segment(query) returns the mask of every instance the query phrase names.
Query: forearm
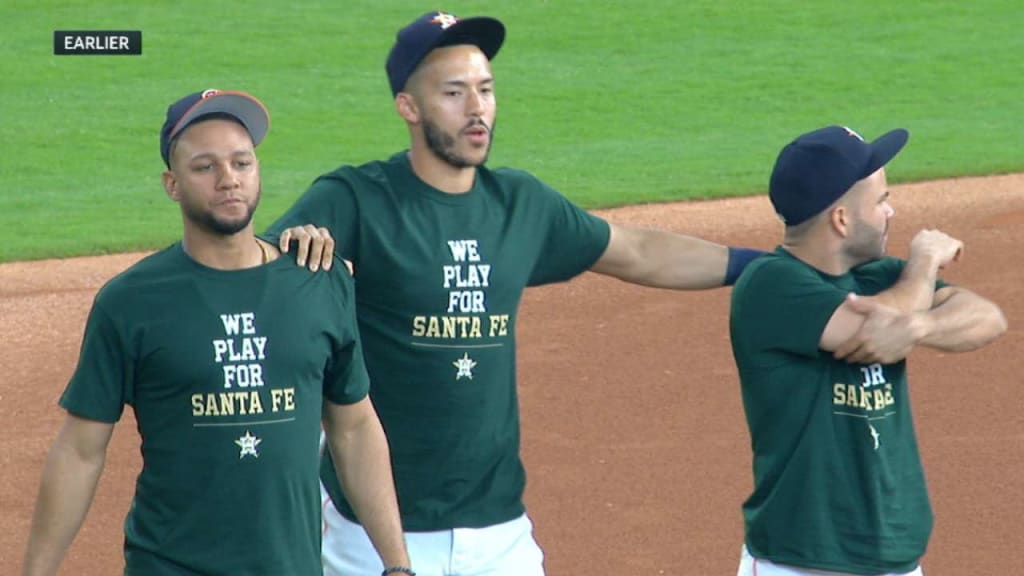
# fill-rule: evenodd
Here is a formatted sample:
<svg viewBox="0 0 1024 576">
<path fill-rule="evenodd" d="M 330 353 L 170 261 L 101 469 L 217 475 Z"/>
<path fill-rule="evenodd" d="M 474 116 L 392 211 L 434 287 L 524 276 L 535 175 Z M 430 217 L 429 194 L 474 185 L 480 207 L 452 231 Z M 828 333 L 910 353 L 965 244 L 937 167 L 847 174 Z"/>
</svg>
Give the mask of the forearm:
<svg viewBox="0 0 1024 576">
<path fill-rule="evenodd" d="M 665 264 L 652 271 L 653 285 L 668 288 L 685 290 L 715 288 L 723 285 L 728 261 L 728 250 L 726 246 L 689 236 L 670 235 L 670 239 L 663 245 L 659 244 L 655 249 L 659 256 L 654 259 Z"/>
<path fill-rule="evenodd" d="M 371 418 L 329 439 L 336 472 L 347 499 L 380 555 L 385 566 L 410 566 L 405 546 L 386 437 L 377 419 Z"/>
<path fill-rule="evenodd" d="M 912 258 L 907 262 L 898 281 L 888 289 L 879 293 L 872 297 L 882 304 L 903 312 L 926 311 L 932 306 L 939 267 L 938 261 L 932 258 Z"/>
<path fill-rule="evenodd" d="M 82 524 L 91 505 L 106 457 L 84 458 L 71 447 L 57 442 L 48 455 L 37 499 L 26 551 L 23 569 L 24 576 L 39 576 L 55 574 Z"/>
<path fill-rule="evenodd" d="M 723 286 L 728 259 L 728 250 L 726 246 L 710 242 L 696 237 L 676 234 L 655 230 L 647 230 L 643 254 L 639 260 L 647 265 L 640 277 L 638 283 L 654 287 L 685 290 L 705 289 Z"/>
<path fill-rule="evenodd" d="M 672 233 L 659 230 L 616 226 L 608 249 L 591 270 L 613 276 L 625 281 L 652 287 L 686 290 L 708 289 L 722 286 L 725 278 L 728 260 L 728 247 L 695 237 Z"/>
<path fill-rule="evenodd" d="M 1007 328 L 1007 321 L 1001 310 L 992 302 L 966 291 L 960 291 L 953 294 L 939 305 L 920 314 L 924 324 L 923 335 L 919 343 L 929 347 L 949 352 L 962 352 L 977 349 L 987 344 L 1005 332 Z"/>
</svg>

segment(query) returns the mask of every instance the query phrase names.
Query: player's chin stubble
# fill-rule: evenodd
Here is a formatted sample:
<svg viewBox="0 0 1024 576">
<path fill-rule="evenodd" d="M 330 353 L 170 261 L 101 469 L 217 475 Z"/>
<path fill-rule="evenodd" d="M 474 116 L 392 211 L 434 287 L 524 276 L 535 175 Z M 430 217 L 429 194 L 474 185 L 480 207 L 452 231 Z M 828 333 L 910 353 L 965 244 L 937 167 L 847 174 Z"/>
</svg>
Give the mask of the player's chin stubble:
<svg viewBox="0 0 1024 576">
<path fill-rule="evenodd" d="M 876 260 L 885 256 L 888 227 L 888 222 L 882 231 L 875 229 L 864 223 L 860 222 L 845 250 L 848 257 L 856 265 Z"/>
<path fill-rule="evenodd" d="M 235 219 L 227 219 L 219 218 L 210 211 L 205 211 L 187 202 L 182 202 L 181 206 L 184 214 L 187 219 L 206 231 L 219 235 L 228 236 L 238 233 L 248 226 L 259 203 L 262 193 L 262 185 L 260 184 L 257 194 L 251 205 L 247 205 L 245 215 Z"/>
<path fill-rule="evenodd" d="M 483 157 L 478 163 L 458 154 L 455 149 L 457 144 L 456 137 L 444 131 L 428 119 L 423 119 L 422 123 L 425 140 L 429 149 L 437 156 L 453 167 L 461 169 L 486 164 L 493 139 L 495 126 L 493 123 L 488 132 L 488 143 Z"/>
</svg>

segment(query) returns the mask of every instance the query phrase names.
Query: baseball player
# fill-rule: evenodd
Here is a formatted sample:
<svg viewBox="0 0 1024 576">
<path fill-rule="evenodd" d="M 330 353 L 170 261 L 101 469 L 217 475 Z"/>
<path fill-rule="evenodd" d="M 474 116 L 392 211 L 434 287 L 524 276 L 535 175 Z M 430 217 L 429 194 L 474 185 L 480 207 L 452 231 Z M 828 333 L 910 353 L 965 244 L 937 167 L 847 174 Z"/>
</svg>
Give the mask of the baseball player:
<svg viewBox="0 0 1024 576">
<path fill-rule="evenodd" d="M 108 282 L 98 293 L 88 319 L 78 366 L 60 401 L 68 414 L 46 460 L 24 563 L 25 576 L 55 574 L 90 507 L 112 431 L 126 404 L 133 408 L 141 437 L 143 465 L 125 524 L 125 575 L 321 575 L 318 435 L 322 424 L 345 492 L 387 566 L 408 567 L 384 434 L 367 394 L 368 384 L 354 317 L 352 281 L 345 269 L 314 275 L 254 236 L 251 219 L 260 197 L 259 165 L 254 150 L 266 134 L 270 121 L 262 102 L 242 92 L 208 90 L 191 94 L 170 105 L 161 134 L 161 155 L 168 168 L 162 178 L 166 194 L 180 205 L 184 229 L 183 240 L 149 256 Z"/>
<path fill-rule="evenodd" d="M 907 261 L 884 256 L 892 210 L 884 165 L 902 149 L 908 138 L 906 130 L 894 130 L 869 143 L 847 127 L 831 126 L 802 135 L 782 149 L 770 179 L 770 200 L 786 226 L 782 245 L 747 268 L 732 291 L 730 332 L 753 449 L 754 489 L 743 505 L 746 535 L 738 575 L 743 576 L 847 574 L 870 575 L 917 575 L 932 527 L 932 514 L 911 417 L 905 359 L 914 346 L 926 346 L 949 352 L 972 350 L 990 342 L 1006 330 L 1006 321 L 998 306 L 962 287 L 949 286 L 936 278 L 940 269 L 958 260 L 963 243 L 937 230 L 923 230 L 912 239 Z"/>
<path fill-rule="evenodd" d="M 522 501 L 526 473 L 520 458 L 520 434 L 515 372 L 516 313 L 525 287 L 565 281 L 589 269 L 642 285 L 688 290 L 728 285 L 757 251 L 727 247 L 691 237 L 612 224 L 582 210 L 532 175 L 521 170 L 485 168 L 496 118 L 495 84 L 490 64 L 502 45 L 506 29 L 500 21 L 486 17 L 459 19 L 443 11 L 425 14 L 401 29 L 387 59 L 386 69 L 397 112 L 409 129 L 410 148 L 382 161 L 343 167 L 322 176 L 270 230 L 285 250 L 293 237 L 323 242 L 316 227 L 326 227 L 336 239 L 341 255 L 355 266 L 357 314 L 372 385 L 370 393 L 389 437 L 404 528 L 411 558 L 421 576 L 535 576 L 543 574 L 543 557 Z M 321 471 L 327 495 L 323 557 L 326 575 L 376 576 L 381 568 L 328 459 Z"/>
</svg>

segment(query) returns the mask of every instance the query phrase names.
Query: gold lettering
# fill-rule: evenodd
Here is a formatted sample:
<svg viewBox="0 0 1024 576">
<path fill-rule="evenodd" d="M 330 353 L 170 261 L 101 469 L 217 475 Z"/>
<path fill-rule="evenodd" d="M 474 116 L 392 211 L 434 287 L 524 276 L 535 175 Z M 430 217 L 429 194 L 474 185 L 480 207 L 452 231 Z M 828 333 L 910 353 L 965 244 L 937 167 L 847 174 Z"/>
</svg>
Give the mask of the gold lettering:
<svg viewBox="0 0 1024 576">
<path fill-rule="evenodd" d="M 216 396 L 212 394 L 208 394 L 206 398 L 206 410 L 204 415 L 209 416 L 214 416 L 219 415 L 218 407 L 216 399 Z"/>
<path fill-rule="evenodd" d="M 254 414 L 260 414 L 264 412 L 260 394 L 256 391 L 235 391 L 205 394 L 195 394 L 191 396 L 192 412 L 193 416 L 229 416 L 237 414 L 243 415 Z M 273 395 L 277 390 L 271 390 Z"/>
<path fill-rule="evenodd" d="M 456 333 L 456 324 L 458 320 L 462 320 L 463 318 L 446 316 L 447 317 L 442 317 L 443 328 L 441 338 L 454 338 Z"/>
<path fill-rule="evenodd" d="M 894 399 L 892 393 L 892 384 L 888 383 L 885 386 L 885 402 L 887 406 L 894 404 Z"/>
<path fill-rule="evenodd" d="M 846 403 L 846 397 L 845 393 L 846 389 L 846 385 L 841 383 L 835 383 L 833 389 L 833 403 L 837 405 L 842 405 Z"/>
<path fill-rule="evenodd" d="M 468 338 L 483 338 L 483 320 L 481 316 L 454 315 L 452 316 L 418 316 L 413 319 L 412 333 L 414 337 L 447 339 Z M 507 335 L 508 329 L 508 315 L 501 315 L 497 316 L 490 316 L 489 332 L 491 336 L 502 335 Z"/>
<path fill-rule="evenodd" d="M 875 389 L 873 392 L 875 410 L 880 409 L 886 406 L 885 395 L 881 390 Z"/>
<path fill-rule="evenodd" d="M 425 336 L 428 338 L 439 338 L 440 336 L 438 318 L 432 315 L 429 319 L 427 330 Z"/>
<path fill-rule="evenodd" d="M 292 411 L 295 409 L 294 398 L 294 393 L 295 389 L 293 388 L 277 389 L 271 389 L 272 403 L 272 411 L 275 412 L 282 410 L 282 403 L 284 411 Z"/>
<path fill-rule="evenodd" d="M 858 406 L 857 397 L 857 393 L 858 387 L 854 385 L 846 385 L 847 390 L 846 399 L 847 399 L 846 404 L 847 406 L 854 407 Z"/>
<path fill-rule="evenodd" d="M 452 333 L 452 337 L 458 337 L 463 338 L 467 337 L 467 326 L 470 322 L 472 318 L 465 316 L 460 316 L 453 319 L 456 320 L 459 327 L 458 334 Z"/>
<path fill-rule="evenodd" d="M 505 314 L 501 315 L 490 315 L 489 318 L 490 322 L 489 331 L 489 337 L 503 336 L 507 336 L 507 328 L 509 316 L 510 315 Z"/>
<path fill-rule="evenodd" d="M 219 396 L 220 402 L 219 415 L 234 415 L 235 411 L 235 393 L 220 393 Z M 245 414 L 243 406 L 241 414 Z"/>
<path fill-rule="evenodd" d="M 860 389 L 860 400 L 859 407 L 868 410 L 873 410 L 870 402 L 870 394 L 865 389 Z"/>
<path fill-rule="evenodd" d="M 261 397 L 258 392 L 254 391 L 249 393 L 249 414 L 262 414 L 264 411 L 262 405 Z"/>
</svg>

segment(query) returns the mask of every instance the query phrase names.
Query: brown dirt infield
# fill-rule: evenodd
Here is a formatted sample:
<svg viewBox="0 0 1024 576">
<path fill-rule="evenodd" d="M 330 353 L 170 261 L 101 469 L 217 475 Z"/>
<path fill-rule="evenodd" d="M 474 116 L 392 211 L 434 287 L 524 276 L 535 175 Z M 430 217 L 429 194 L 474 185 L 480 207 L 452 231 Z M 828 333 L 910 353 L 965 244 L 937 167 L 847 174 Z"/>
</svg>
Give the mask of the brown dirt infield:
<svg viewBox="0 0 1024 576">
<path fill-rule="evenodd" d="M 727 336 L 728 289 L 690 294 L 642 288 L 588 273 L 569 283 L 527 291 L 520 318 L 520 379 L 524 454 L 529 474 L 527 499 L 551 574 L 707 576 L 735 574 L 742 538 L 740 504 L 750 490 L 749 444 Z M 1024 574 L 1023 535 L 1016 531 L 1024 514 L 1024 417 L 1021 384 L 1024 367 L 1024 260 L 1018 251 L 1024 243 L 1024 195 L 1021 175 L 894 186 L 896 210 L 890 252 L 904 257 L 911 234 L 923 227 L 938 227 L 966 241 L 965 260 L 949 269 L 944 276 L 997 301 L 1010 319 L 1010 333 L 986 349 L 963 355 L 916 350 L 909 364 L 915 416 L 936 514 L 936 527 L 924 564 L 929 576 Z M 15 574 L 21 561 L 42 462 L 63 417 L 55 403 L 75 365 L 85 317 L 95 291 L 114 274 L 138 260 L 140 253 L 100 257 L 0 265 L 0 402 L 3 481 L 0 485 L 0 574 Z M 121 569 L 122 525 L 139 465 L 137 437 L 130 411 L 116 430 L 94 505 L 65 563 L 62 574 L 114 574 Z M 719 242 L 771 248 L 782 234 L 764 196 L 742 199 L 633 207 L 600 212 L 613 221 L 652 226 L 699 235 Z"/>
</svg>

